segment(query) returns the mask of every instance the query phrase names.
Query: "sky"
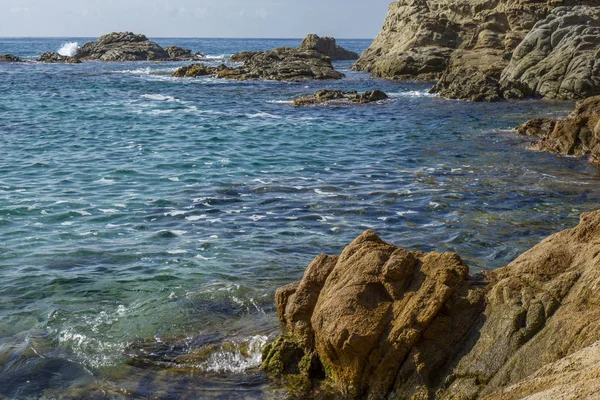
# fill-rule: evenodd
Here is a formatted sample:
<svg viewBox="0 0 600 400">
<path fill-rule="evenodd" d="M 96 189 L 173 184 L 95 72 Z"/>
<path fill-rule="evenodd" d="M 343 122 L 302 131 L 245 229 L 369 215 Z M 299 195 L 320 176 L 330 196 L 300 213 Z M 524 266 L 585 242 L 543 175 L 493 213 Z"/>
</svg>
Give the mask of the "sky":
<svg viewBox="0 0 600 400">
<path fill-rule="evenodd" d="M 112 31 L 131 31 L 153 37 L 217 37 L 250 38 L 302 38 L 308 33 L 339 38 L 374 38 L 382 26 L 390 0 L 172 0 L 0 0 L 0 37 L 96 37 Z"/>
</svg>

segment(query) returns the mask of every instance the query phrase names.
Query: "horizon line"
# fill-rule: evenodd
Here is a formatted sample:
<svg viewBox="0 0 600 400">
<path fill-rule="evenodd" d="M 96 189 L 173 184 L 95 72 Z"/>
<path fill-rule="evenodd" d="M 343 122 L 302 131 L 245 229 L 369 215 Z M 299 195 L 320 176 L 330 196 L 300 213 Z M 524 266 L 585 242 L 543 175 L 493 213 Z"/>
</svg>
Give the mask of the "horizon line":
<svg viewBox="0 0 600 400">
<path fill-rule="evenodd" d="M 220 39 L 253 40 L 301 40 L 306 37 L 202 37 L 180 36 L 154 36 L 144 35 L 150 39 Z M 0 39 L 71 39 L 75 38 L 82 39 L 91 39 L 98 38 L 103 35 L 98 36 L 0 36 Z M 335 37 L 336 40 L 374 40 L 374 38 L 361 38 L 339 37 Z"/>
</svg>

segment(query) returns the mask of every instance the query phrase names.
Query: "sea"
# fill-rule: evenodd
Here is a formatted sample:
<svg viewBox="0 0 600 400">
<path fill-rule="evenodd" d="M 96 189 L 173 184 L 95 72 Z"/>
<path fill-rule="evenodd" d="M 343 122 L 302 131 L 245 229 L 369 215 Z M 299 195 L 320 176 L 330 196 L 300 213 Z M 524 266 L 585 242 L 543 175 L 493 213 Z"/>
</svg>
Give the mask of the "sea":
<svg viewBox="0 0 600 400">
<path fill-rule="evenodd" d="M 534 100 L 488 104 L 443 99 L 428 93 L 431 84 L 381 80 L 351 69 L 351 61 L 336 61 L 333 66 L 347 76 L 343 80 L 300 83 L 173 78 L 171 73 L 188 62 L 138 62 L 108 63 L 91 61 L 76 65 L 28 63 L 0 64 L 0 399 L 286 399 L 286 391 L 259 370 L 262 347 L 281 332 L 273 302 L 276 288 L 301 278 L 307 265 L 320 253 L 337 254 L 364 230 L 373 229 L 386 241 L 413 250 L 458 252 L 474 274 L 504 266 L 547 236 L 577 224 L 580 214 L 597 208 L 600 203 L 600 173 L 584 159 L 553 155 L 528 149 L 532 139 L 515 134 L 514 127 L 534 117 L 563 117 L 571 111 L 574 103 Z M 218 66 L 236 52 L 298 46 L 300 39 L 157 39 L 158 44 L 183 46 L 206 55 L 205 63 Z M 363 90 L 380 89 L 390 98 L 377 104 L 292 107 L 292 99 L 323 89 Z M 0 38 L 0 51 L 32 60 L 47 50 L 69 54 L 91 38 Z M 342 46 L 361 53 L 371 40 L 338 40 Z"/>
</svg>

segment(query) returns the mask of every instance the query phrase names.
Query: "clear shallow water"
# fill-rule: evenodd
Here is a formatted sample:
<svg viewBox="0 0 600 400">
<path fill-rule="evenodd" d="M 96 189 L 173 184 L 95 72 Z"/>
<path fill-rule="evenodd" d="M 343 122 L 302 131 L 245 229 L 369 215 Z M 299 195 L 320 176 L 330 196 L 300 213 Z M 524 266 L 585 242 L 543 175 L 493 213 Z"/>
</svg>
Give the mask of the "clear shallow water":
<svg viewBox="0 0 600 400">
<path fill-rule="evenodd" d="M 350 62 L 335 63 L 348 76 L 342 81 L 301 84 L 170 78 L 169 73 L 185 63 L 86 63 L 79 65 L 0 64 L 0 393 L 0 398 L 43 398 L 273 398 L 281 395 L 256 369 L 261 345 L 279 330 L 271 299 L 277 286 L 299 279 L 310 260 L 320 252 L 337 253 L 364 229 L 374 229 L 387 241 L 412 249 L 458 251 L 474 271 L 501 267 L 547 235 L 577 223 L 579 213 L 597 208 L 600 198 L 598 171 L 582 160 L 526 151 L 529 139 L 518 137 L 508 130 L 533 116 L 566 114 L 573 104 L 535 101 L 486 105 L 444 100 L 427 94 L 428 85 L 381 81 L 349 70 Z M 379 88 L 391 94 L 390 101 L 374 106 L 292 108 L 288 100 L 321 88 L 365 90 Z M 235 52 L 297 45 L 300 40 L 158 39 L 159 44 L 183 45 L 219 59 Z M 0 39 L 0 51 L 30 58 L 78 39 Z M 341 41 L 342 45 L 360 52 L 369 41 Z"/>
</svg>

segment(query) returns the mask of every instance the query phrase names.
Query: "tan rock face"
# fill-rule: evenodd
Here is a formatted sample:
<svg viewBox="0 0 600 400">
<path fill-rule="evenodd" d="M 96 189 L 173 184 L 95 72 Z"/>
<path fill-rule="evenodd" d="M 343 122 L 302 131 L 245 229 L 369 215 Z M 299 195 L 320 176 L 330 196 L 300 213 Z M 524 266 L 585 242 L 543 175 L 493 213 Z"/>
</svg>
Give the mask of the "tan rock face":
<svg viewBox="0 0 600 400">
<path fill-rule="evenodd" d="M 331 37 L 320 37 L 315 34 L 308 34 L 297 49 L 302 50 L 312 50 L 329 57 L 332 60 L 355 60 L 360 57 L 357 53 L 347 50 L 336 44 L 336 40 Z"/>
<path fill-rule="evenodd" d="M 561 232 L 545 240 L 504 268 L 486 273 L 486 280 L 469 277 L 467 268 L 457 254 L 411 252 L 383 242 L 371 231 L 364 232 L 338 256 L 319 256 L 310 266 L 301 282 L 284 287 L 277 292 L 277 307 L 288 334 L 269 348 L 270 358 L 279 371 L 291 371 L 312 378 L 318 376 L 308 371 L 322 371 L 331 386 L 348 397 L 376 399 L 503 399 L 600 398 L 600 267 L 600 211 L 582 215 L 580 224 L 575 228 Z"/>
<path fill-rule="evenodd" d="M 579 103 L 573 113 L 563 120 L 555 120 L 546 118 L 529 121 L 516 128 L 518 133 L 533 136 L 538 136 L 539 140 L 533 145 L 533 149 L 548 151 L 559 154 L 581 156 L 589 155 L 589 162 L 600 167 L 600 96 L 594 96 Z"/>
</svg>

